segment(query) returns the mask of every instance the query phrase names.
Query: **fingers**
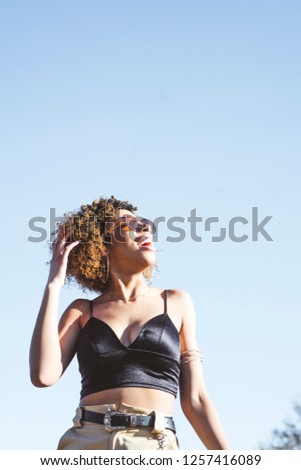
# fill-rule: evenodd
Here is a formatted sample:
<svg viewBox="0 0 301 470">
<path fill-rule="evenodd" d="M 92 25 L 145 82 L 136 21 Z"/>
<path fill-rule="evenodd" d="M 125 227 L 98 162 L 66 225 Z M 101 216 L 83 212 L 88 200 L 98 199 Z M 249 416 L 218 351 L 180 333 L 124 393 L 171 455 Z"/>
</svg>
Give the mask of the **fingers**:
<svg viewBox="0 0 301 470">
<path fill-rule="evenodd" d="M 52 244 L 52 249 L 53 251 L 57 251 L 58 248 L 62 247 L 62 245 L 66 242 L 66 238 L 64 233 L 60 232 L 59 231 L 55 239 Z"/>
<path fill-rule="evenodd" d="M 65 247 L 66 252 L 69 253 L 73 248 L 79 244 L 80 244 L 80 241 L 77 241 L 73 242 L 69 244 Z"/>
<path fill-rule="evenodd" d="M 66 235 L 63 233 L 58 233 L 56 240 L 53 242 L 52 249 L 54 255 L 61 254 L 59 255 L 64 255 L 64 253 L 68 253 L 76 246 L 80 243 L 80 241 L 76 241 L 69 243 L 68 242 L 70 235 Z"/>
</svg>

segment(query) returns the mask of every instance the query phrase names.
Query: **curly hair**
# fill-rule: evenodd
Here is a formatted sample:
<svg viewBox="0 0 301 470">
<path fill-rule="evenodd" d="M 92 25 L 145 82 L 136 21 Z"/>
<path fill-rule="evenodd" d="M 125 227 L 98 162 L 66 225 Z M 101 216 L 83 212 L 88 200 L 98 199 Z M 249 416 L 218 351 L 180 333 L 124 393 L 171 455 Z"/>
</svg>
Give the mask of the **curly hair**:
<svg viewBox="0 0 301 470">
<path fill-rule="evenodd" d="M 117 210 L 124 209 L 134 212 L 138 209 L 127 201 L 119 200 L 112 196 L 108 198 L 101 197 L 93 201 L 92 204 L 83 204 L 79 209 L 72 212 L 66 212 L 64 215 L 64 220 L 57 224 L 57 234 L 64 234 L 68 242 L 79 240 L 82 242 L 73 248 L 69 254 L 67 267 L 66 282 L 76 282 L 84 291 L 88 290 L 100 293 L 108 286 L 106 243 L 109 241 L 105 232 L 106 222 L 115 216 Z M 143 273 L 148 280 L 151 276 L 151 269 L 148 269 Z"/>
</svg>

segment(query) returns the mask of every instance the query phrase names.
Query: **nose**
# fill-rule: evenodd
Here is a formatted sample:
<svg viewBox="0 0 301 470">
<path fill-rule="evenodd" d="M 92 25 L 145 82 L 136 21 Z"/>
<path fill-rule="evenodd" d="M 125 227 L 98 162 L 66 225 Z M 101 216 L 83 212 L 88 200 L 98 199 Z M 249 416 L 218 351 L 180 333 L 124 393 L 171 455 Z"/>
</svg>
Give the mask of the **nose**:
<svg viewBox="0 0 301 470">
<path fill-rule="evenodd" d="M 140 224 L 135 228 L 135 232 L 137 233 L 146 232 L 150 232 L 150 228 L 148 224 L 146 223 L 142 223 Z"/>
<path fill-rule="evenodd" d="M 156 230 L 154 225 L 151 220 L 147 219 L 140 219 L 141 227 L 140 231 L 147 232 L 149 232 L 151 234 L 155 233 Z"/>
<path fill-rule="evenodd" d="M 146 233 L 153 234 L 154 232 L 154 230 L 150 222 L 145 220 L 146 221 L 141 220 L 141 222 L 135 231 L 138 233 L 142 233 L 148 232 Z"/>
</svg>

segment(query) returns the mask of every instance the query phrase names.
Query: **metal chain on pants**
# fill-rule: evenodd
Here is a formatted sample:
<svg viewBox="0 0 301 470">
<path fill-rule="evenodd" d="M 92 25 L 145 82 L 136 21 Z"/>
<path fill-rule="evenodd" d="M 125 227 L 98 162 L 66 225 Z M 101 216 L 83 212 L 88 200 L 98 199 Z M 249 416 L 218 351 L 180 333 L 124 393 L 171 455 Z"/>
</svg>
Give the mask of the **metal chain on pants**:
<svg viewBox="0 0 301 470">
<path fill-rule="evenodd" d="M 167 437 L 168 437 L 166 433 L 162 432 L 157 435 L 157 439 L 159 444 L 159 450 L 166 450 L 167 448 Z"/>
</svg>

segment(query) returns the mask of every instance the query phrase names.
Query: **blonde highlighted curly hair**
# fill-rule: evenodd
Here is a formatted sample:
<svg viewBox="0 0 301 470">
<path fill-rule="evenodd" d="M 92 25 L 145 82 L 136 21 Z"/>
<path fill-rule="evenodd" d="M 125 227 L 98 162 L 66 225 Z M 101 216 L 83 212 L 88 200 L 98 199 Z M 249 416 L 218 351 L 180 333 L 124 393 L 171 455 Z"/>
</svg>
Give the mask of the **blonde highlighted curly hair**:
<svg viewBox="0 0 301 470">
<path fill-rule="evenodd" d="M 106 244 L 110 241 L 105 232 L 107 223 L 111 218 L 115 216 L 117 210 L 124 209 L 133 212 L 137 211 L 137 207 L 134 206 L 127 201 L 119 200 L 112 196 L 108 198 L 101 197 L 95 200 L 90 204 L 81 205 L 79 209 L 71 212 L 64 213 L 64 220 L 58 223 L 56 235 L 64 234 L 68 242 L 78 240 L 82 241 L 70 251 L 68 259 L 66 282 L 77 282 L 84 292 L 87 290 L 102 293 L 109 284 L 107 268 L 107 255 Z M 146 279 L 150 280 L 152 271 L 149 267 L 144 273 Z"/>
</svg>

